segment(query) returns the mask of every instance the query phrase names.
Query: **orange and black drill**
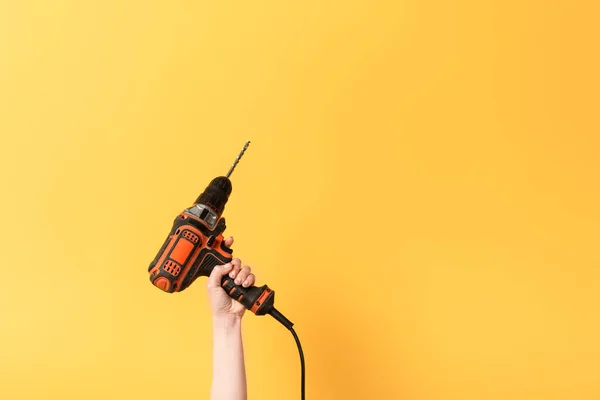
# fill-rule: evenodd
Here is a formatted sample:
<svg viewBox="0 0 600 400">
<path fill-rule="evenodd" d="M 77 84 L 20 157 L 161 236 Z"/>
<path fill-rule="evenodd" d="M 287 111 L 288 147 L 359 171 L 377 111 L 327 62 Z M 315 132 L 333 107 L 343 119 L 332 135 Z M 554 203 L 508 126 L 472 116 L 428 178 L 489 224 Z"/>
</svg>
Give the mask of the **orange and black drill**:
<svg viewBox="0 0 600 400">
<path fill-rule="evenodd" d="M 215 266 L 225 264 L 231 261 L 233 251 L 225 245 L 223 233 L 226 228 L 225 219 L 221 216 L 232 191 L 232 184 L 229 177 L 250 144 L 248 140 L 234 162 L 226 176 L 220 176 L 212 180 L 192 206 L 186 209 L 176 217 L 169 235 L 149 267 L 150 281 L 157 287 L 167 293 L 179 292 L 185 290 L 200 276 L 209 276 Z M 291 331 L 298 347 L 301 363 L 301 400 L 305 399 L 305 367 L 304 356 L 300 342 L 291 322 L 274 307 L 274 292 L 266 285 L 259 287 L 252 286 L 247 288 L 235 284 L 233 279 L 226 275 L 222 278 L 222 286 L 229 296 L 243 304 L 245 308 L 257 315 L 269 314 Z"/>
<path fill-rule="evenodd" d="M 169 235 L 149 267 L 150 281 L 161 290 L 170 293 L 183 291 L 188 287 L 200 276 L 209 276 L 215 266 L 231 262 L 233 250 L 226 246 L 222 234 L 226 228 L 225 218 L 221 216 L 232 190 L 232 184 L 229 177 L 250 144 L 248 140 L 234 162 L 226 176 L 220 176 L 212 180 L 192 206 L 186 209 L 176 217 Z M 293 324 L 274 308 L 274 291 L 266 285 L 260 287 L 252 286 L 247 288 L 235 284 L 233 279 L 227 275 L 222 278 L 222 286 L 229 296 L 240 302 L 247 309 L 257 315 L 270 314 L 290 330 Z"/>
</svg>

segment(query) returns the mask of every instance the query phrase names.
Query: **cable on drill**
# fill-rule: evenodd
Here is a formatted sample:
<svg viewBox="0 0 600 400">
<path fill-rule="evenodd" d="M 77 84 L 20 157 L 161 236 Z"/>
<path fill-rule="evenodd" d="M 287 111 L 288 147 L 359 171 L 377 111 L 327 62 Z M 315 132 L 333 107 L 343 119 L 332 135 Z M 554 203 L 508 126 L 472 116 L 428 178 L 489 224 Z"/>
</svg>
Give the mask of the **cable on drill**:
<svg viewBox="0 0 600 400">
<path fill-rule="evenodd" d="M 305 400 L 305 363 L 303 351 L 301 346 L 300 341 L 294 329 L 290 327 L 290 330 L 295 340 L 298 347 L 301 363 L 301 400 Z"/>
<path fill-rule="evenodd" d="M 303 352 L 301 344 L 299 338 L 297 334 L 293 328 L 293 323 L 284 316 L 278 310 L 273 307 L 267 312 L 274 317 L 277 321 L 281 323 L 290 330 L 296 342 L 298 349 L 300 357 L 301 365 L 301 400 L 305 400 L 305 361 Z"/>
</svg>

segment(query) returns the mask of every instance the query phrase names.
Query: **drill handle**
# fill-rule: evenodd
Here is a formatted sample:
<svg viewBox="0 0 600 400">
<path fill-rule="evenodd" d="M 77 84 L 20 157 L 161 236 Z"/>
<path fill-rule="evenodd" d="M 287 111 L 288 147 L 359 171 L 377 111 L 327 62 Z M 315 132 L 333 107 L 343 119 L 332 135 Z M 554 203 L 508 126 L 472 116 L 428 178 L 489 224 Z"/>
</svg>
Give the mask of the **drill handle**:
<svg viewBox="0 0 600 400">
<path fill-rule="evenodd" d="M 221 285 L 228 295 L 242 304 L 247 309 L 257 315 L 264 315 L 268 313 L 273 309 L 274 299 L 275 292 L 266 285 L 258 287 L 256 286 L 244 287 L 241 285 L 236 285 L 234 281 L 229 275 L 225 275 L 222 279 Z"/>
</svg>

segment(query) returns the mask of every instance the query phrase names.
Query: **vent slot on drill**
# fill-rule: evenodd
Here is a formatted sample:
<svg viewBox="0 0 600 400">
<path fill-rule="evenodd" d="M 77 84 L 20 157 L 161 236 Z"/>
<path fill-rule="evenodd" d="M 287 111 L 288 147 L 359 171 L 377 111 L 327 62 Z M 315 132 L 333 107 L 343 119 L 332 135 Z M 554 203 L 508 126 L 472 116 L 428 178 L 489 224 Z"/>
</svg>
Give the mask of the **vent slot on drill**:
<svg viewBox="0 0 600 400">
<path fill-rule="evenodd" d="M 214 267 L 223 263 L 222 261 L 221 261 L 213 255 L 211 254 L 206 254 L 206 255 L 203 259 L 200 265 L 200 275 L 205 276 L 209 276 L 213 268 Z"/>
<path fill-rule="evenodd" d="M 181 267 L 176 263 L 170 260 L 165 262 L 163 266 L 163 270 L 175 277 L 178 276 L 181 271 Z"/>
<path fill-rule="evenodd" d="M 195 244 L 198 243 L 199 239 L 199 237 L 195 234 L 192 232 L 188 230 L 184 230 L 182 236 L 191 242 Z"/>
</svg>

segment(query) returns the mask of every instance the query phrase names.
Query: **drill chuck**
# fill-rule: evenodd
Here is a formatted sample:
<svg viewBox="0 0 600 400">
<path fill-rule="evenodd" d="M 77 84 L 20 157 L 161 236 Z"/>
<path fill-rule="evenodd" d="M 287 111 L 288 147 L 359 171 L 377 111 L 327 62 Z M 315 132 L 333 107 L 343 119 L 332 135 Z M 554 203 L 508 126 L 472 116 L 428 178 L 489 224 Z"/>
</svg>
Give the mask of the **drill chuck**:
<svg viewBox="0 0 600 400">
<path fill-rule="evenodd" d="M 220 177 L 214 178 L 206 188 L 202 194 L 197 198 L 194 204 L 203 204 L 210 208 L 220 217 L 224 210 L 226 204 L 232 191 L 232 184 L 228 177 L 221 176 Z"/>
</svg>

